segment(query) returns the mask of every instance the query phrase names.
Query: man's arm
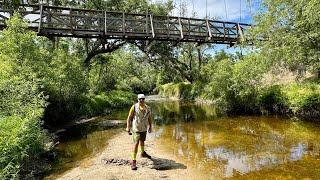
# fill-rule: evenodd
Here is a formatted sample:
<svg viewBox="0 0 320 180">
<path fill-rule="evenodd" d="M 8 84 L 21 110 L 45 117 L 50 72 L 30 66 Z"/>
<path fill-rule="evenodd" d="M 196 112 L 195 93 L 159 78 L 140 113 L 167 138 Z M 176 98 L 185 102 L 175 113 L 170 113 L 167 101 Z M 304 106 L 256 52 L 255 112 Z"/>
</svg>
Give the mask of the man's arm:
<svg viewBox="0 0 320 180">
<path fill-rule="evenodd" d="M 129 112 L 127 119 L 127 126 L 126 131 L 129 132 L 130 132 L 131 126 L 132 128 L 132 123 L 134 116 L 134 106 L 132 106 Z"/>
<path fill-rule="evenodd" d="M 150 134 L 152 131 L 152 116 L 151 118 L 152 115 L 150 111 L 150 114 L 148 118 L 148 122 L 149 126 L 148 131 Z"/>
</svg>

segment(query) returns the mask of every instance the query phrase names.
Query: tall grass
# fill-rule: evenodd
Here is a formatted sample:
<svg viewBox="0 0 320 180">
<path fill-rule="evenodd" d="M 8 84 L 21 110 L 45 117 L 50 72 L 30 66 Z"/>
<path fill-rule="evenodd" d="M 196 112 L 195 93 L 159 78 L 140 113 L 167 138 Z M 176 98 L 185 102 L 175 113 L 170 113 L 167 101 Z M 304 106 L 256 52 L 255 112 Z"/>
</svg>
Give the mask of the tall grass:
<svg viewBox="0 0 320 180">
<path fill-rule="evenodd" d="M 159 95 L 160 95 L 164 97 L 168 97 L 178 99 L 192 100 L 195 98 L 195 94 L 193 92 L 193 88 L 192 84 L 184 82 L 180 82 L 182 83 L 170 83 L 162 85 L 159 88 Z"/>
</svg>

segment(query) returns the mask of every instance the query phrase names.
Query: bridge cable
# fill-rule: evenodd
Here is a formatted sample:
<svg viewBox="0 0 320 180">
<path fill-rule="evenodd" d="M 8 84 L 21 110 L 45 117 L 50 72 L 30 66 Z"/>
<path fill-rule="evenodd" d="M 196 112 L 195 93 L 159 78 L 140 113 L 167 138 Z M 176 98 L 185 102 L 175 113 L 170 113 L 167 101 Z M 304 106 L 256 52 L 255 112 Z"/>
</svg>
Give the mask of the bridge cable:
<svg viewBox="0 0 320 180">
<path fill-rule="evenodd" d="M 242 0 L 240 0 L 240 14 L 239 21 L 240 23 L 242 19 L 241 18 L 242 13 L 241 15 L 242 12 Z"/>
<path fill-rule="evenodd" d="M 194 0 L 192 0 L 192 17 L 195 18 L 196 16 L 195 8 L 194 7 Z"/>
<path fill-rule="evenodd" d="M 251 25 L 253 21 L 252 7 L 252 0 L 248 0 L 249 6 L 249 10 L 251 18 Z"/>
<path fill-rule="evenodd" d="M 242 18 L 241 17 L 242 13 L 241 15 L 242 11 L 241 13 L 242 9 L 242 0 L 240 0 L 240 9 L 239 22 L 241 23 Z M 244 39 L 242 32 L 242 30 L 239 24 L 238 25 L 239 31 L 238 29 L 239 32 L 241 37 L 239 38 Z M 240 44 L 240 58 L 242 58 L 243 54 L 242 47 Z"/>
<path fill-rule="evenodd" d="M 180 18 L 182 15 L 182 4 L 181 0 L 180 1 L 179 14 Z"/>
<path fill-rule="evenodd" d="M 207 0 L 206 1 L 206 19 L 208 19 L 208 9 L 207 11 L 208 7 L 208 3 Z"/>
<path fill-rule="evenodd" d="M 226 20 L 228 20 L 228 16 L 227 7 L 226 0 L 224 0 L 225 11 L 226 15 Z"/>
</svg>

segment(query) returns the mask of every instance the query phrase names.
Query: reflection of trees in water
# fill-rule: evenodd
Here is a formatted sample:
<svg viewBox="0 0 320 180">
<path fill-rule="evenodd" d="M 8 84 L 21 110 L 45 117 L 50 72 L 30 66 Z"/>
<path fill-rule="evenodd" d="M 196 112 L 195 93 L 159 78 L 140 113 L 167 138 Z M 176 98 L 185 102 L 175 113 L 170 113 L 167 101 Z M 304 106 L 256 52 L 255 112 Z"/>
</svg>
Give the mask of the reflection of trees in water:
<svg viewBox="0 0 320 180">
<path fill-rule="evenodd" d="M 161 125 L 163 124 L 165 125 L 174 124 L 178 122 L 187 122 L 185 123 L 191 122 L 207 120 L 211 120 L 216 118 L 215 109 L 213 106 L 209 105 L 196 105 L 192 103 L 188 103 L 179 101 L 174 101 L 176 102 L 166 102 L 154 104 L 151 104 L 152 109 L 154 117 L 154 119 L 157 125 Z"/>
<path fill-rule="evenodd" d="M 319 133 L 317 129 L 294 122 L 280 120 L 276 118 L 251 117 L 243 117 L 241 118 L 228 118 L 205 122 L 196 120 L 192 123 L 181 123 L 185 120 L 180 121 L 176 124 L 168 126 L 163 126 L 163 140 L 175 155 L 184 159 L 198 168 L 212 172 L 219 171 L 225 177 L 231 177 L 238 174 L 244 174 L 261 170 L 267 168 L 276 168 L 280 165 L 286 165 L 298 161 L 304 161 L 306 156 L 312 159 L 316 159 L 320 157 L 320 142 Z M 290 165 L 288 165 L 286 170 L 291 172 Z"/>
</svg>

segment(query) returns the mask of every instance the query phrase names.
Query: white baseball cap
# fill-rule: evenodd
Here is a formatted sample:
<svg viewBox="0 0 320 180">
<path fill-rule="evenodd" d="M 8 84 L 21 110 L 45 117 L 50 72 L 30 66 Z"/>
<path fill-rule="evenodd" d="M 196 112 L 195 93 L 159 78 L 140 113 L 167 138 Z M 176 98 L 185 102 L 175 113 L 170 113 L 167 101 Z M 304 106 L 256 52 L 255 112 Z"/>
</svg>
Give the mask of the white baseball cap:
<svg viewBox="0 0 320 180">
<path fill-rule="evenodd" d="M 143 94 L 138 94 L 138 99 L 145 99 L 145 95 Z"/>
</svg>

